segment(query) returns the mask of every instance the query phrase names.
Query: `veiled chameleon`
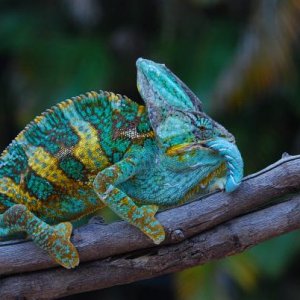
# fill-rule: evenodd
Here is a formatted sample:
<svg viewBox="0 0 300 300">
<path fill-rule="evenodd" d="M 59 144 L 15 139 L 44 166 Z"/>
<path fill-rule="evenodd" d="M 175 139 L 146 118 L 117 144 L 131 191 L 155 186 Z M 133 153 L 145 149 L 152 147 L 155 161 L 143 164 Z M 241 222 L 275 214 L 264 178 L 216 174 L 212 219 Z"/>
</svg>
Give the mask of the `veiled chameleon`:
<svg viewBox="0 0 300 300">
<path fill-rule="evenodd" d="M 106 205 L 123 219 L 137 227 L 157 244 L 163 241 L 165 236 L 163 226 L 155 219 L 155 214 L 159 208 L 178 205 L 186 201 L 195 193 L 221 189 L 230 192 L 237 188 L 243 176 L 243 162 L 232 135 L 223 127 L 204 113 L 200 101 L 181 80 L 163 65 L 141 58 L 137 60 L 137 86 L 147 107 L 136 104 L 127 97 L 106 92 L 91 92 L 63 101 L 34 119 L 12 142 L 2 154 L 0 160 L 0 238 L 6 238 L 16 233 L 25 232 L 32 238 L 34 242 L 47 251 L 58 263 L 67 268 L 75 267 L 79 262 L 78 254 L 70 239 L 72 224 L 81 218 L 88 217 Z"/>
</svg>

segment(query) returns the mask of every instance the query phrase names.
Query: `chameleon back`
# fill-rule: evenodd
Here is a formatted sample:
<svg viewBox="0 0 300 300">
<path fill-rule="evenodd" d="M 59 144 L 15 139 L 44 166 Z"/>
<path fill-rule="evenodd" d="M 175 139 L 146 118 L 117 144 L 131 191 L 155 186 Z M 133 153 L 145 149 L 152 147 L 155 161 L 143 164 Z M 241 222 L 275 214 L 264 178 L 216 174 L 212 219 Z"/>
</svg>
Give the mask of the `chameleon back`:
<svg viewBox="0 0 300 300">
<path fill-rule="evenodd" d="M 93 92 L 66 100 L 48 110 L 29 124 L 15 139 L 2 154 L 0 161 L 0 213 L 17 203 L 24 204 L 41 219 L 49 223 L 56 223 L 66 220 L 75 220 L 94 211 L 99 208 L 99 201 L 92 187 L 93 181 L 98 172 L 121 159 L 132 144 L 142 144 L 147 140 L 153 140 L 153 134 L 144 107 L 137 104 L 126 97 L 102 91 L 98 93 Z"/>
</svg>

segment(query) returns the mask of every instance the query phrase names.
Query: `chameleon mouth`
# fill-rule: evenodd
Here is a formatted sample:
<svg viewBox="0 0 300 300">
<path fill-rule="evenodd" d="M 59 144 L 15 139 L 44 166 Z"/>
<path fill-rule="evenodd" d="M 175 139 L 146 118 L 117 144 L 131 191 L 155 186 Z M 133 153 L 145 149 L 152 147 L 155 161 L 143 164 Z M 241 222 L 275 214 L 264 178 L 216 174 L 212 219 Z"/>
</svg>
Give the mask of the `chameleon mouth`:
<svg viewBox="0 0 300 300">
<path fill-rule="evenodd" d="M 224 162 L 218 166 L 215 170 L 210 173 L 203 179 L 201 181 L 199 184 L 201 185 L 199 186 L 208 186 L 211 181 L 216 177 L 220 177 L 221 175 L 225 174 L 226 170 L 227 170 L 226 165 Z"/>
<path fill-rule="evenodd" d="M 203 195 L 203 190 L 208 187 L 212 180 L 217 177 L 220 178 L 224 176 L 226 172 L 227 168 L 225 163 L 222 163 L 215 169 L 204 178 L 197 184 L 186 193 L 182 199 L 181 198 L 180 204 L 186 203 L 187 201 L 191 201 L 195 200 L 197 196 Z"/>
<path fill-rule="evenodd" d="M 169 156 L 175 156 L 177 155 L 186 153 L 188 151 L 197 150 L 201 149 L 202 150 L 209 150 L 214 151 L 205 145 L 206 142 L 210 140 L 206 140 L 204 141 L 203 141 L 195 143 L 184 143 L 177 145 L 172 146 L 170 147 L 166 150 L 166 154 Z"/>
</svg>

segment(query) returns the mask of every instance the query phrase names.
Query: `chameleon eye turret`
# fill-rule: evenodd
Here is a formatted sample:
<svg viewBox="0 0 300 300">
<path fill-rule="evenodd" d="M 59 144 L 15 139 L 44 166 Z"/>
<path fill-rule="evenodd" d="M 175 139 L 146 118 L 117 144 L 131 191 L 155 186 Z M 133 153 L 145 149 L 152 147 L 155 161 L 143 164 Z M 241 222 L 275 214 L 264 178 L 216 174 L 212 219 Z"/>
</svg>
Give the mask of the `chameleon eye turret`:
<svg viewBox="0 0 300 300">
<path fill-rule="evenodd" d="M 137 62 L 137 83 L 138 89 L 146 104 L 150 122 L 154 130 L 158 145 L 162 150 L 164 154 L 161 159 L 165 166 L 173 170 L 181 171 L 189 169 L 201 168 L 204 165 L 222 165 L 222 161 L 227 161 L 227 168 L 232 170 L 232 176 L 228 178 L 228 182 L 232 182 L 232 186 L 227 185 L 226 189 L 232 191 L 241 181 L 243 174 L 243 164 L 242 159 L 234 143 L 234 137 L 224 127 L 213 120 L 203 112 L 201 101 L 197 97 L 185 84 L 164 65 L 140 58 Z M 227 157 L 225 160 L 225 154 L 220 150 L 224 148 L 236 149 L 237 162 L 233 163 L 228 161 L 230 154 L 226 153 Z M 220 149 L 212 146 L 217 139 L 222 139 L 222 142 L 213 145 L 219 145 Z"/>
<path fill-rule="evenodd" d="M 139 58 L 136 63 L 137 67 L 137 86 L 140 93 L 148 108 L 150 120 L 154 129 L 160 124 L 159 120 L 166 117 L 171 111 L 202 111 L 202 106 L 201 102 L 189 88 L 178 78 L 163 64 L 159 64 L 145 59 Z"/>
<path fill-rule="evenodd" d="M 233 136 L 223 127 L 203 112 L 201 101 L 197 97 L 185 84 L 164 65 L 140 58 L 137 62 L 138 89 L 147 107 L 137 104 L 125 96 L 103 91 L 87 93 L 61 102 L 34 119 L 11 143 L 0 157 L 0 239 L 6 239 L 19 232 L 26 232 L 38 246 L 45 250 L 57 263 L 66 268 L 73 268 L 79 264 L 78 252 L 70 240 L 73 225 L 88 219 L 106 205 L 124 220 L 137 227 L 157 245 L 165 239 L 164 228 L 155 217 L 156 212 L 161 208 L 177 205 L 189 200 L 194 193 L 205 193 L 217 189 L 224 189 L 229 192 L 235 190 L 240 184 L 243 174 L 243 162 Z"/>
<path fill-rule="evenodd" d="M 177 133 L 185 131 L 187 136 L 186 138 L 189 142 L 196 137 L 191 135 L 192 131 L 196 136 L 207 135 L 207 137 L 214 134 L 227 139 L 232 142 L 235 138 L 225 128 L 213 120 L 203 112 L 202 104 L 198 97 L 175 75 L 163 64 L 159 64 L 143 58 L 139 58 L 136 63 L 137 67 L 137 86 L 140 94 L 146 104 L 150 121 L 157 137 L 163 145 L 168 135 L 174 136 L 174 132 L 171 128 L 176 127 Z"/>
</svg>

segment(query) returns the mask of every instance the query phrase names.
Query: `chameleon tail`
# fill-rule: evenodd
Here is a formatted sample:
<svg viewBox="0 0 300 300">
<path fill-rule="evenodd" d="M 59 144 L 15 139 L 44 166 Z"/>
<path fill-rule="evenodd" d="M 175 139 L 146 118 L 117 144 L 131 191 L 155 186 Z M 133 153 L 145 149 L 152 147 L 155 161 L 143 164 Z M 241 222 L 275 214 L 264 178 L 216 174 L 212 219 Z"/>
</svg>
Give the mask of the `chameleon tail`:
<svg viewBox="0 0 300 300">
<path fill-rule="evenodd" d="M 242 180 L 243 176 L 243 161 L 240 153 L 236 145 L 223 138 L 219 138 L 214 140 L 210 141 L 206 144 L 209 148 L 214 150 L 218 152 L 224 159 L 226 164 L 227 170 L 227 174 L 226 179 L 227 179 L 225 187 L 226 192 L 231 192 L 235 190 L 240 184 Z"/>
</svg>

